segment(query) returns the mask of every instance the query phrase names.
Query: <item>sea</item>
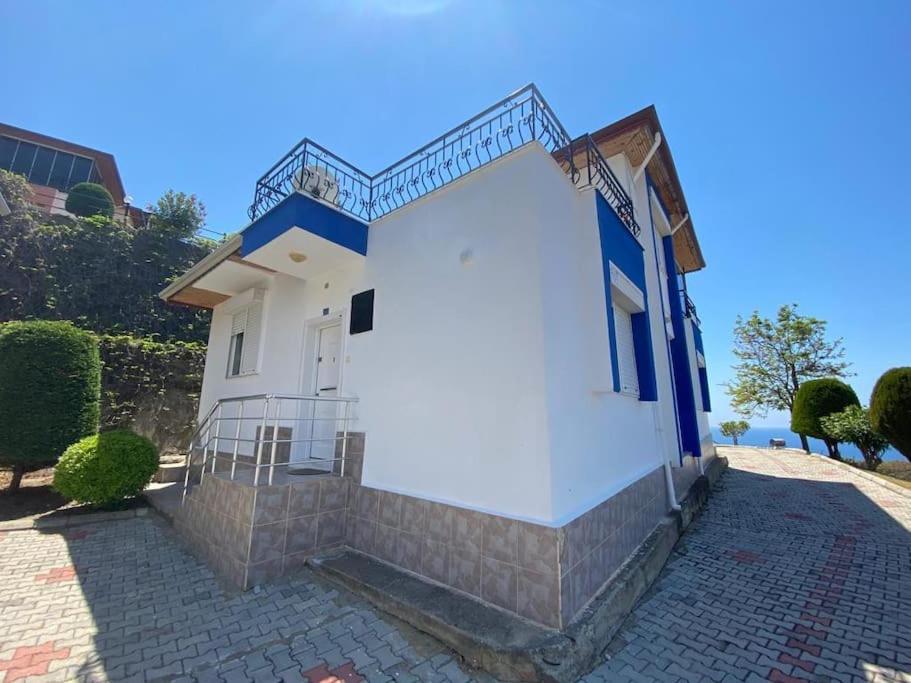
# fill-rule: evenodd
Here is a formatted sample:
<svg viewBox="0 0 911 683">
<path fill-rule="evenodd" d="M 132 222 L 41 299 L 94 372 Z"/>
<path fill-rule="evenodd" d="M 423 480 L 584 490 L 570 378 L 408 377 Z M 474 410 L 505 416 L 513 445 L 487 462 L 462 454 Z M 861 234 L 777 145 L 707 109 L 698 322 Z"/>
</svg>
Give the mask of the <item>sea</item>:
<svg viewBox="0 0 911 683">
<path fill-rule="evenodd" d="M 788 448 L 801 448 L 800 438 L 786 427 L 756 427 L 749 430 L 738 439 L 739 445 L 760 446 L 768 447 L 770 439 L 776 438 L 784 439 Z M 843 458 L 862 461 L 863 457 L 859 450 L 852 444 L 843 443 L 838 446 Z M 825 444 L 821 440 L 810 438 L 809 442 L 811 451 L 818 454 L 827 454 Z M 733 444 L 732 439 L 721 435 L 717 427 L 711 429 L 716 444 Z M 883 455 L 883 460 L 906 460 L 898 451 L 890 447 Z"/>
</svg>

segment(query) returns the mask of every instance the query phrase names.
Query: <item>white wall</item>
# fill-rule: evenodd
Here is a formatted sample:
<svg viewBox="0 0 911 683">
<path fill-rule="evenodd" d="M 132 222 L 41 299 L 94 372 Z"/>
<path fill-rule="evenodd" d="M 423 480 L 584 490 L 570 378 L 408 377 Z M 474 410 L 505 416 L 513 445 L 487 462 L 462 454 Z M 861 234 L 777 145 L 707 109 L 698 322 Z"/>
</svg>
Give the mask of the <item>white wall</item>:
<svg viewBox="0 0 911 683">
<path fill-rule="evenodd" d="M 531 144 L 377 221 L 370 225 L 368 255 L 363 264 L 303 281 L 280 275 L 265 277 L 266 294 L 260 371 L 254 376 L 225 379 L 233 299 L 217 307 L 213 319 L 200 412 L 204 414 L 215 398 L 255 393 L 300 393 L 306 321 L 321 317 L 323 307 L 343 315 L 353 293 L 375 287 L 374 330 L 356 336 L 344 335 L 342 394 L 358 397 L 356 429 L 367 432 L 363 481 L 367 485 L 552 525 L 562 524 L 654 469 L 666 458 L 677 461 L 676 435 L 660 294 L 643 179 L 632 191 L 642 235 L 660 405 L 613 393 L 602 266 L 593 190 L 579 192 L 540 144 Z M 629 190 L 630 170 L 623 156 L 609 160 Z"/>
</svg>

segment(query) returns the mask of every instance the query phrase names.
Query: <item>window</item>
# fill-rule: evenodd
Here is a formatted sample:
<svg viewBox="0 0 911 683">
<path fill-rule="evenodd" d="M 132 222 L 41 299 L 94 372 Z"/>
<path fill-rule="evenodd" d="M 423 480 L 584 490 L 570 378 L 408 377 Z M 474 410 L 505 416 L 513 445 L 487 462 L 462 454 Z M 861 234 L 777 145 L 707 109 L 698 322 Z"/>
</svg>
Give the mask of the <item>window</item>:
<svg viewBox="0 0 911 683">
<path fill-rule="evenodd" d="M 28 176 L 31 170 L 32 164 L 37 150 L 37 146 L 33 144 L 25 142 L 20 142 L 10 170 L 14 173 L 21 174 Z"/>
<path fill-rule="evenodd" d="M 257 369 L 259 340 L 261 328 L 262 304 L 258 302 L 250 305 L 233 315 L 229 345 L 228 368 L 228 376 L 232 377 L 256 373 Z"/>
<path fill-rule="evenodd" d="M 101 183 L 101 178 L 92 159 L 58 151 L 50 147 L 46 147 L 0 135 L 0 168 L 24 175 L 31 183 L 53 187 L 62 191 L 67 191 L 76 183 L 88 181 Z"/>
<path fill-rule="evenodd" d="M 617 352 L 617 359 L 619 368 L 620 388 L 622 392 L 632 394 L 638 397 L 640 393 L 632 320 L 630 312 L 615 303 L 613 307 Z"/>
</svg>

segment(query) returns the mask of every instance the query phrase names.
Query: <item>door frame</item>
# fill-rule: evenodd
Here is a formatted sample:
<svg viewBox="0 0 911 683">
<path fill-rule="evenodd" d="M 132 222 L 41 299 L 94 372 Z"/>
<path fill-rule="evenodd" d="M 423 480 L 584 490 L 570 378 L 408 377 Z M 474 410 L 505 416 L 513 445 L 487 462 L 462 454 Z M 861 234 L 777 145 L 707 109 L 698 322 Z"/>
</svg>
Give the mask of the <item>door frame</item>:
<svg viewBox="0 0 911 683">
<path fill-rule="evenodd" d="M 337 396 L 342 396 L 342 390 L 344 383 L 344 373 L 347 355 L 347 330 L 348 308 L 305 321 L 302 347 L 301 352 L 301 370 L 298 385 L 298 394 L 305 396 L 316 396 L 316 388 L 318 356 L 319 334 L 322 329 L 340 324 L 339 367 L 337 389 Z"/>
</svg>

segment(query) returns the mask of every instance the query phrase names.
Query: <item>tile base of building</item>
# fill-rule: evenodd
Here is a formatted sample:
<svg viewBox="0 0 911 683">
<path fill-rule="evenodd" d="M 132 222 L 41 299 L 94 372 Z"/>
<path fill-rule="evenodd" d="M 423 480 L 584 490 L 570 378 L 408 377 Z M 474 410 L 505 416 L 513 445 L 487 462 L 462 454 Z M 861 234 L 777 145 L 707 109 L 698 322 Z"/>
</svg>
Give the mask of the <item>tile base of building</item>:
<svg viewBox="0 0 911 683">
<path fill-rule="evenodd" d="M 564 526 L 555 528 L 371 488 L 359 484 L 364 438 L 358 434 L 347 475 L 286 476 L 277 484 L 253 486 L 249 476 L 230 480 L 226 472 L 206 473 L 174 516 L 174 527 L 229 585 L 244 590 L 298 569 L 312 556 L 345 546 L 551 629 L 564 629 L 590 602 L 610 578 L 661 521 L 670 509 L 662 468 L 655 469 Z"/>
</svg>

